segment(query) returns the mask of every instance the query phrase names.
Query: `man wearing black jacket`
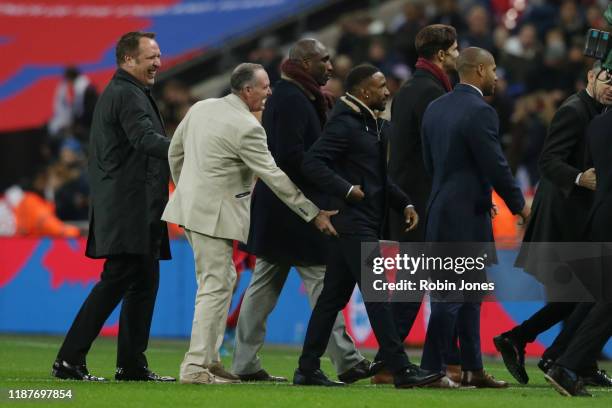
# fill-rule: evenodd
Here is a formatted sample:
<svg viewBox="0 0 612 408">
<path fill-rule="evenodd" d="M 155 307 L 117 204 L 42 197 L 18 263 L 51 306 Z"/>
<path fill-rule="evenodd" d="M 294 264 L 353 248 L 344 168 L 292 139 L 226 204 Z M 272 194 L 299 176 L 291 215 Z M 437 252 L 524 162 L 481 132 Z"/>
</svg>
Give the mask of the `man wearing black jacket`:
<svg viewBox="0 0 612 408">
<path fill-rule="evenodd" d="M 597 175 L 597 183 L 593 205 L 589 214 L 587 223 L 589 234 L 589 240 L 602 247 L 601 257 L 594 266 L 601 269 L 600 293 L 596 295 L 597 301 L 585 316 L 564 352 L 546 373 L 545 378 L 560 393 L 565 396 L 591 396 L 584 387 L 587 382 L 582 373 L 597 359 L 606 343 L 612 335 L 612 279 L 610 275 L 612 260 L 609 243 L 612 239 L 612 143 L 610 143 L 610 130 L 612 126 L 612 110 L 593 119 L 587 131 L 589 149 Z M 610 81 L 610 75 L 606 72 L 605 78 Z"/>
<path fill-rule="evenodd" d="M 332 195 L 336 201 L 330 207 L 339 209 L 339 214 L 333 218 L 333 224 L 340 236 L 336 239 L 332 239 L 323 288 L 310 319 L 299 365 L 294 374 L 293 383 L 299 385 L 320 385 L 331 386 L 344 384 L 329 380 L 320 369 L 320 358 L 325 350 L 337 313 L 343 309 L 349 300 L 356 283 L 361 287 L 361 242 L 377 242 L 381 237 L 386 207 L 389 205 L 404 213 L 407 228 L 414 228 L 418 222 L 418 217 L 408 197 L 388 178 L 386 169 L 387 139 L 385 132 L 388 125 L 375 114 L 373 110 L 383 110 L 389 94 L 384 75 L 371 65 L 359 65 L 348 74 L 346 81 L 347 94 L 337 102 L 322 136 L 306 154 L 303 164 L 303 174 L 324 191 Z M 427 372 L 410 363 L 394 327 L 389 302 L 364 302 L 373 330 L 380 345 L 384 363 L 394 375 L 395 387 L 404 388 L 428 384 L 440 378 L 440 374 Z"/>
<path fill-rule="evenodd" d="M 541 256 L 530 254 L 529 246 L 531 242 L 578 242 L 583 240 L 583 231 L 593 199 L 596 184 L 595 169 L 591 167 L 591 160 L 586 141 L 586 130 L 592 119 L 602 111 L 603 105 L 612 102 L 612 95 L 609 84 L 602 82 L 601 64 L 597 61 L 588 74 L 587 88 L 569 97 L 560 107 L 552 120 L 539 163 L 542 177 L 533 202 L 533 212 L 525 233 L 522 246 L 515 264 L 535 276 L 545 284 L 550 279 L 546 270 L 530 266 L 533 261 L 540 260 Z M 494 338 L 494 344 L 503 357 L 505 365 L 518 382 L 525 384 L 529 379 L 524 366 L 524 349 L 526 344 L 534 341 L 539 334 L 571 316 L 562 332 L 544 353 L 538 366 L 546 373 L 552 362 L 563 352 L 577 326 L 589 311 L 593 304 L 578 304 L 570 302 L 550 302 L 521 324 Z M 612 385 L 612 380 L 599 370 L 593 359 L 590 372 L 582 374 L 588 377 L 588 383 L 608 386 Z"/>
<path fill-rule="evenodd" d="M 106 258 L 100 281 L 96 284 L 82 306 L 65 338 L 53 367 L 52 375 L 59 378 L 101 382 L 105 379 L 88 374 L 85 360 L 92 343 L 112 311 L 123 300 L 119 324 L 116 379 L 138 381 L 176 381 L 171 377 L 161 377 L 150 371 L 145 354 L 159 281 L 159 259 L 171 259 L 166 223 L 160 219 L 168 199 L 169 168 L 167 159 L 170 140 L 165 136 L 163 122 L 149 90 L 161 65 L 161 54 L 153 33 L 131 32 L 122 36 L 116 47 L 118 69 L 96 104 L 90 136 L 90 154 L 89 171 L 91 187 L 91 200 L 89 232 L 86 254 L 90 258 Z"/>
</svg>

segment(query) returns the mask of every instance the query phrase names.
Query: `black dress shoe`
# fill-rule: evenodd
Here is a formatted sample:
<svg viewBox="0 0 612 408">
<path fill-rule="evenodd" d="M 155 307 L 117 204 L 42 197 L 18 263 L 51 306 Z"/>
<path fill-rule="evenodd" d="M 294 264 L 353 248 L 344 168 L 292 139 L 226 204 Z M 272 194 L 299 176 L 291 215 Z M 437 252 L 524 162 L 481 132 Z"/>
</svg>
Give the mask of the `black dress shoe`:
<svg viewBox="0 0 612 408">
<path fill-rule="evenodd" d="M 294 385 L 324 386 L 328 387 L 341 386 L 347 385 L 345 383 L 331 380 L 319 369 L 312 371 L 303 371 L 299 368 L 297 368 L 294 373 L 293 382 Z"/>
<path fill-rule="evenodd" d="M 538 362 L 537 364 L 538 368 L 546 374 L 547 374 L 550 369 L 552 368 L 554 364 L 554 360 L 547 358 L 541 358 Z"/>
<path fill-rule="evenodd" d="M 288 382 L 287 378 L 278 376 L 273 376 L 268 373 L 263 369 L 251 374 L 238 375 L 241 381 L 250 382 Z"/>
<path fill-rule="evenodd" d="M 561 395 L 568 396 L 572 396 L 591 397 L 592 395 L 585 389 L 582 381 L 575 372 L 566 368 L 556 365 L 553 366 L 545 376 L 546 381 L 550 383 Z"/>
<path fill-rule="evenodd" d="M 370 370 L 372 376 L 377 374 L 383 370 L 387 369 L 386 368 L 384 364 L 384 362 L 379 360 L 380 361 L 375 361 L 371 363 Z"/>
<path fill-rule="evenodd" d="M 503 333 L 493 338 L 494 345 L 498 352 L 500 352 L 505 366 L 511 375 L 521 384 L 528 384 L 529 378 L 524 366 L 524 357 L 525 353 L 523 344 L 520 344 L 511 337 L 505 333 Z"/>
<path fill-rule="evenodd" d="M 63 360 L 58 359 L 53 363 L 51 375 L 55 377 L 62 379 L 66 379 L 86 381 L 98 382 L 109 381 L 102 377 L 98 377 L 90 374 L 86 366 L 84 365 L 73 365 Z"/>
<path fill-rule="evenodd" d="M 136 370 L 127 370 L 123 368 L 118 367 L 115 374 L 115 380 L 120 381 L 143 381 L 166 382 L 175 382 L 176 378 L 169 376 L 160 376 L 150 370 L 146 367 Z"/>
<path fill-rule="evenodd" d="M 589 373 L 585 375 L 581 376 L 584 384 L 587 385 L 599 387 L 612 387 L 612 378 L 608 375 L 606 371 L 598 369 L 593 372 Z"/>
<path fill-rule="evenodd" d="M 426 385 L 435 382 L 444 376 L 444 374 L 439 372 L 432 372 L 421 368 L 412 364 L 406 368 L 399 372 L 394 374 L 394 384 L 396 388 L 411 388 Z"/>
<path fill-rule="evenodd" d="M 350 369 L 343 373 L 338 375 L 338 379 L 343 382 L 349 384 L 353 383 L 362 379 L 368 378 L 374 375 L 372 371 L 372 364 L 369 360 L 365 359 L 360 362 Z"/>
</svg>

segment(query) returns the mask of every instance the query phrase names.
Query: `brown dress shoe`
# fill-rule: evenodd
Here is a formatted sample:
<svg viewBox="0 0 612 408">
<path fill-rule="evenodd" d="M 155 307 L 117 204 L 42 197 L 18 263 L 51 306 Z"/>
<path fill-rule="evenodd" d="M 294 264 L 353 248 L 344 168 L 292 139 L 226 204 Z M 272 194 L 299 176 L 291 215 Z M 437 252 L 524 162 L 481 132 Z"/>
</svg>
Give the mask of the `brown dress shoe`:
<svg viewBox="0 0 612 408">
<path fill-rule="evenodd" d="M 384 368 L 372 377 L 371 378 L 370 382 L 372 383 L 370 384 L 394 384 L 394 379 L 392 374 L 388 369 Z"/>
<path fill-rule="evenodd" d="M 462 374 L 461 365 L 447 365 L 446 370 L 446 377 L 447 377 L 454 382 L 459 383 L 461 382 L 461 378 Z"/>
<path fill-rule="evenodd" d="M 508 383 L 504 381 L 500 380 L 496 380 L 493 376 L 487 373 L 483 369 L 478 371 L 463 371 L 462 374 L 461 384 L 465 386 L 473 386 L 477 388 L 504 388 L 508 387 Z"/>
</svg>

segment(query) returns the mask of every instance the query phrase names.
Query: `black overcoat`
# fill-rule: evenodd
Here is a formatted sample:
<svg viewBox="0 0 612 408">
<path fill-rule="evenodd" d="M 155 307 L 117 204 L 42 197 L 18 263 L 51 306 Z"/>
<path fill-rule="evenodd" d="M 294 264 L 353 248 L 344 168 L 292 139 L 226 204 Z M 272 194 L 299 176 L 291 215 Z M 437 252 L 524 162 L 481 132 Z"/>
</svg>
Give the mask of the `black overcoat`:
<svg viewBox="0 0 612 408">
<path fill-rule="evenodd" d="M 147 255 L 162 259 L 170 259 L 170 253 L 166 223 L 160 219 L 168 199 L 169 168 L 167 158 L 170 141 L 165 135 L 162 119 L 149 90 L 126 71 L 118 69 L 98 101 L 94 113 L 90 136 L 89 174 L 91 189 L 91 202 L 89 218 L 89 232 L 86 255 L 93 258 L 102 258 L 119 254 L 132 254 Z"/>
<path fill-rule="evenodd" d="M 426 205 L 431 189 L 431 178 L 426 171 L 423 163 L 421 133 L 422 118 L 427 107 L 431 102 L 447 92 L 441 82 L 430 73 L 421 69 L 417 69 L 413 77 L 404 84 L 394 97 L 391 110 L 390 150 L 388 171 L 390 176 L 404 192 L 408 192 L 422 221 L 424 221 Z M 408 241 L 419 242 L 424 240 L 425 222 L 419 223 L 416 229 L 405 233 L 404 215 L 391 208 L 388 217 L 388 238 L 397 241 Z"/>
</svg>

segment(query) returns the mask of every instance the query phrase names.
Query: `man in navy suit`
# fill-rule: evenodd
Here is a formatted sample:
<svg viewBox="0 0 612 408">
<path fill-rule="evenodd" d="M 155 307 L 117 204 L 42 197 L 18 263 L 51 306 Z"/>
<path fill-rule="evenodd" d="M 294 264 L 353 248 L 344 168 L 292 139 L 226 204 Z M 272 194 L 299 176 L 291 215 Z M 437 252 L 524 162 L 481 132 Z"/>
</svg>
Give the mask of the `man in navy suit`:
<svg viewBox="0 0 612 408">
<path fill-rule="evenodd" d="M 492 220 L 495 210 L 490 199 L 493 187 L 512 212 L 526 219 L 530 211 L 504 157 L 498 137 L 499 120 L 495 110 L 483 100 L 483 96 L 493 95 L 497 78 L 494 58 L 490 53 L 480 48 L 470 47 L 462 52 L 457 61 L 460 82 L 453 91 L 432 102 L 425 112 L 422 129 L 424 164 L 432 179 L 432 190 L 428 201 L 425 236 L 427 242 L 493 242 Z M 426 370 L 443 370 L 445 355 L 450 348 L 455 327 L 461 344 L 462 384 L 485 388 L 499 388 L 508 386 L 506 382 L 497 380 L 483 370 L 480 348 L 480 301 L 466 302 L 431 302 L 431 313 L 421 365 Z"/>
</svg>

